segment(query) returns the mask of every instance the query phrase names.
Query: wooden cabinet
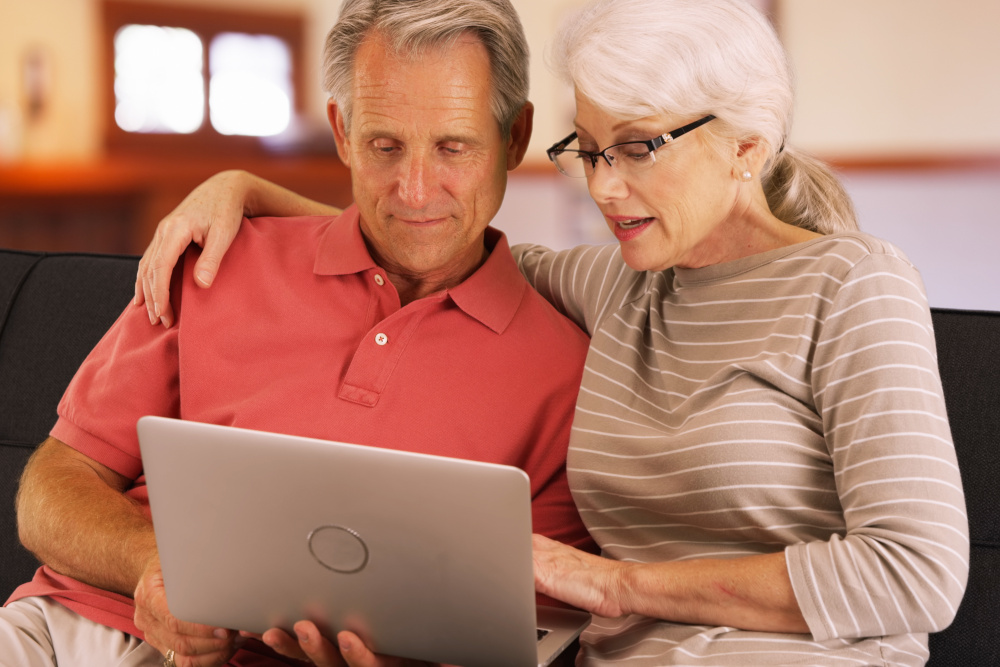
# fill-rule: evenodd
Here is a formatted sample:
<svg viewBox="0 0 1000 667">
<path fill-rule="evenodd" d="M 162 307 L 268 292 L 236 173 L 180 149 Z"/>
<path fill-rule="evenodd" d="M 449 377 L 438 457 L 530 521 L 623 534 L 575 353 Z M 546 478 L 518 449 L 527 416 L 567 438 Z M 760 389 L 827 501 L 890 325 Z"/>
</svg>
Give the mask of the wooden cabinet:
<svg viewBox="0 0 1000 667">
<path fill-rule="evenodd" d="M 109 159 L 94 163 L 77 165 L 0 167 L 0 247 L 49 251 L 108 252 L 140 254 L 145 248 L 159 220 L 171 211 L 198 184 L 216 172 L 233 168 L 242 168 L 317 200 L 344 207 L 351 202 L 350 173 L 335 156 L 283 157 L 279 156 L 236 159 Z"/>
</svg>

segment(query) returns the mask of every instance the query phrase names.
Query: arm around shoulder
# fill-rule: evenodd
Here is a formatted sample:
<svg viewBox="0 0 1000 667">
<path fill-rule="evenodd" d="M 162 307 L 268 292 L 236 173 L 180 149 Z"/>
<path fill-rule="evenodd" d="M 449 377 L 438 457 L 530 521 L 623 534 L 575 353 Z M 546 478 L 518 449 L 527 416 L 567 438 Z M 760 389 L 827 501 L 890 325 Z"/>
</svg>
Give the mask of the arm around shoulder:
<svg viewBox="0 0 1000 667">
<path fill-rule="evenodd" d="M 222 261 L 244 218 L 265 215 L 295 216 L 312 215 L 337 215 L 341 210 L 309 199 L 243 170 L 227 170 L 213 176 L 195 188 L 157 227 L 152 240 L 141 258 L 135 286 L 135 306 L 145 303 L 151 324 L 161 323 L 168 328 L 175 322 L 169 300 L 169 283 L 174 266 L 189 244 L 195 243 L 204 249 L 194 268 L 196 283 L 207 288 L 212 284 Z"/>
</svg>

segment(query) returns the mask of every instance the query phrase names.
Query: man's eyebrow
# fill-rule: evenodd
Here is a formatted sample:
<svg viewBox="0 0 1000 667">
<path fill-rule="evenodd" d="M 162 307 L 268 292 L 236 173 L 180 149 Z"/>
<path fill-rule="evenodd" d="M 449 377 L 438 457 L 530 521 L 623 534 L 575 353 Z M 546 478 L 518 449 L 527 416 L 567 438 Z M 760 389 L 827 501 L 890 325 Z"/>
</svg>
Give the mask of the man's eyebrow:
<svg viewBox="0 0 1000 667">
<path fill-rule="evenodd" d="M 482 139 L 479 135 L 472 133 L 467 133 L 463 134 L 450 134 L 439 137 L 436 141 L 438 143 L 456 143 L 474 146 L 480 145 L 482 143 Z"/>
</svg>

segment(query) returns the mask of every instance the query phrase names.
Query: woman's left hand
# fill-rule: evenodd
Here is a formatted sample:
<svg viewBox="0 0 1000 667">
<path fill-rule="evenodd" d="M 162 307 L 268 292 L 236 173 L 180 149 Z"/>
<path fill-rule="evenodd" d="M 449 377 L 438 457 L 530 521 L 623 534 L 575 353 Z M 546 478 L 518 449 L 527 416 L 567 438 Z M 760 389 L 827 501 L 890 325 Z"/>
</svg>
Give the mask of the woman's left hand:
<svg viewBox="0 0 1000 667">
<path fill-rule="evenodd" d="M 535 533 L 533 541 L 534 570 L 536 591 L 602 617 L 615 618 L 629 613 L 624 605 L 628 589 L 625 585 L 624 578 L 628 564 L 587 553 Z"/>
</svg>

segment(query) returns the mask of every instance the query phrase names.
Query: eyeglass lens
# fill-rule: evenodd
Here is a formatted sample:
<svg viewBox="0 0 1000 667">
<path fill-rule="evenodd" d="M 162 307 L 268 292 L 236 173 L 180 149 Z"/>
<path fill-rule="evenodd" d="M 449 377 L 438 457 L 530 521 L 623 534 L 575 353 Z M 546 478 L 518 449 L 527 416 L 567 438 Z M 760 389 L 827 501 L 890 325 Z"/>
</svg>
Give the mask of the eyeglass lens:
<svg viewBox="0 0 1000 667">
<path fill-rule="evenodd" d="M 606 161 L 613 167 L 629 172 L 640 171 L 650 166 L 655 162 L 655 158 L 646 144 L 637 142 L 617 145 L 607 149 L 602 153 L 592 153 L 575 149 L 565 149 L 554 156 L 557 167 L 565 174 L 572 177 L 585 177 L 590 175 L 595 171 L 597 161 Z"/>
</svg>

